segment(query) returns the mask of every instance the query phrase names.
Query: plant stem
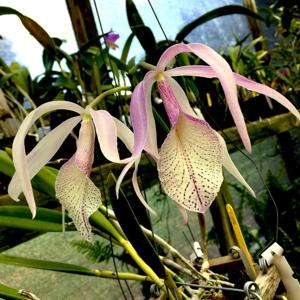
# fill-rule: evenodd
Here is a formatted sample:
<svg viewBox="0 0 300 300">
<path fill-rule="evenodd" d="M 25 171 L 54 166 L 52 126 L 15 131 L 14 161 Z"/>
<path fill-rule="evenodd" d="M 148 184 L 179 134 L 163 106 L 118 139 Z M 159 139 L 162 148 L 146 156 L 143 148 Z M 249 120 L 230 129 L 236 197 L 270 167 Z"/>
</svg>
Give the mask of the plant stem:
<svg viewBox="0 0 300 300">
<path fill-rule="evenodd" d="M 98 211 L 97 210 L 90 218 L 90 222 L 91 220 L 92 225 L 99 229 L 103 229 L 113 236 L 130 255 L 141 269 L 147 274 L 152 281 L 165 291 L 166 289 L 164 285 L 164 281 L 158 277 L 154 271 L 142 260 L 134 248 L 129 241 L 125 240 L 117 230 L 111 223 L 103 214 Z"/>
<path fill-rule="evenodd" d="M 95 108 L 98 104 L 100 102 L 106 97 L 115 93 L 118 92 L 125 90 L 129 90 L 132 88 L 128 86 L 123 86 L 125 87 L 116 87 L 108 90 L 102 93 L 93 100 L 89 105 L 90 107 Z"/>
<path fill-rule="evenodd" d="M 179 253 L 175 248 L 166 242 L 166 241 L 150 230 L 142 226 L 141 227 L 141 228 L 145 235 L 152 240 L 153 240 L 158 244 L 163 247 L 166 251 L 172 254 L 172 256 L 176 257 L 181 260 L 184 265 L 197 277 L 199 277 L 205 280 L 207 280 L 207 278 L 197 271 L 184 256 Z M 109 209 L 102 205 L 100 208 L 101 211 L 106 214 L 112 219 L 116 219 L 114 212 L 110 209 Z"/>
<path fill-rule="evenodd" d="M 95 276 L 100 277 L 114 279 L 127 280 L 146 281 L 151 281 L 151 279 L 147 276 L 132 273 L 122 272 L 115 272 L 111 271 L 94 269 L 95 270 L 91 270 L 94 272 Z"/>
<path fill-rule="evenodd" d="M 152 71 L 154 70 L 155 72 L 156 68 L 154 65 L 147 63 L 143 61 L 140 63 L 140 67 L 141 66 L 146 69 Z"/>
</svg>

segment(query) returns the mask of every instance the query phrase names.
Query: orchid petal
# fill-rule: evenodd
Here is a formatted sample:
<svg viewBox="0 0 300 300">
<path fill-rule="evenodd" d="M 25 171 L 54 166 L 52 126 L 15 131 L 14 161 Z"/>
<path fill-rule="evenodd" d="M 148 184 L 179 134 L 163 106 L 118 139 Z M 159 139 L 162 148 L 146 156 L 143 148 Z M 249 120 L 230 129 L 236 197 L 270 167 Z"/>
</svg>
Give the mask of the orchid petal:
<svg viewBox="0 0 300 300">
<path fill-rule="evenodd" d="M 147 128 L 148 124 L 146 108 L 146 99 L 145 99 L 143 82 L 142 80 L 135 88 L 132 94 L 130 106 L 130 110 L 131 122 L 133 128 L 135 139 L 133 154 L 137 154 L 141 153 L 144 147 L 146 141 L 147 135 Z"/>
<path fill-rule="evenodd" d="M 265 85 L 258 83 L 257 83 L 238 74 L 234 74 L 235 79 L 237 84 L 245 88 L 267 96 L 275 100 L 285 107 L 293 114 L 299 119 L 300 119 L 300 114 L 294 105 L 285 97 L 281 94 L 275 90 Z"/>
<path fill-rule="evenodd" d="M 236 167 L 229 154 L 227 148 L 226 144 L 222 136 L 217 133 L 221 145 L 222 151 L 222 156 L 223 164 L 224 168 L 242 184 L 255 199 L 256 197 L 255 193 L 253 190 L 245 180 Z"/>
<path fill-rule="evenodd" d="M 181 111 L 196 118 L 198 118 L 198 117 L 193 110 L 186 95 L 186 94 L 179 84 L 178 85 L 177 81 L 170 77 L 165 74 L 165 78 L 167 81 L 175 96 L 180 107 Z"/>
<path fill-rule="evenodd" d="M 165 70 L 167 65 L 172 61 L 175 56 L 181 53 L 185 52 L 189 52 L 191 51 L 186 44 L 180 43 L 181 44 L 177 44 L 170 47 L 164 51 L 159 60 L 157 64 L 157 71 L 161 71 Z"/>
<path fill-rule="evenodd" d="M 91 232 L 92 228 L 89 222 L 89 218 L 99 207 L 101 203 L 101 195 L 99 190 L 89 178 L 70 160 L 61 168 L 57 176 L 55 185 L 56 195 L 60 202 L 67 211 L 69 215 L 72 219 L 76 228 L 85 240 L 91 241 L 92 237 L 92 233 Z"/>
<path fill-rule="evenodd" d="M 34 217 L 36 213 L 36 208 L 32 189 L 30 179 L 28 168 L 28 163 L 26 157 L 24 141 L 27 133 L 36 120 L 46 113 L 51 111 L 60 109 L 64 110 L 68 110 L 80 113 L 84 112 L 84 109 L 78 105 L 70 102 L 64 101 L 53 101 L 44 104 L 37 108 L 27 115 L 19 128 L 14 140 L 12 152 L 13 156 L 13 160 L 16 172 L 17 175 L 20 181 L 21 187 L 33 216 Z"/>
<path fill-rule="evenodd" d="M 135 168 L 132 177 L 132 181 L 134 189 L 135 192 L 137 196 L 142 203 L 145 207 L 147 209 L 154 215 L 157 216 L 157 214 L 148 204 L 145 200 L 140 190 L 138 183 L 137 173 L 138 169 L 138 165 L 140 161 L 141 157 L 139 157 L 135 162 Z"/>
<path fill-rule="evenodd" d="M 134 163 L 135 161 L 133 160 L 127 164 L 123 169 L 120 174 L 116 183 L 116 187 L 115 187 L 117 198 L 119 197 L 119 190 L 122 182 L 124 178 L 128 171 Z"/>
<path fill-rule="evenodd" d="M 146 104 L 147 126 L 147 138 L 145 146 L 144 150 L 145 149 L 156 161 L 158 158 L 157 135 L 156 131 L 156 127 L 154 117 L 152 110 L 151 96 L 152 92 L 152 87 L 155 80 L 154 77 L 156 73 L 152 71 L 151 71 L 146 74 L 143 83 L 144 81 L 144 91 L 146 99 Z"/>
<path fill-rule="evenodd" d="M 275 90 L 263 84 L 258 83 L 243 76 L 237 73 L 233 73 L 236 84 L 245 88 L 267 96 L 275 100 L 286 108 L 300 120 L 300 114 L 295 106 L 285 97 L 281 94 Z M 209 78 L 213 78 L 218 77 L 216 73 L 211 67 L 207 66 L 186 66 L 182 67 L 178 67 L 171 70 L 165 72 L 170 76 L 195 76 Z"/>
<path fill-rule="evenodd" d="M 28 173 L 31 180 L 40 170 L 54 155 L 61 146 L 64 141 L 76 125 L 80 122 L 81 118 L 80 116 L 76 116 L 78 117 L 73 117 L 65 121 L 48 133 L 32 150 L 27 156 Z M 21 183 L 18 175 L 15 173 L 10 182 L 8 188 L 8 193 L 11 198 L 17 201 L 19 196 L 22 191 Z"/>
<path fill-rule="evenodd" d="M 244 145 L 248 152 L 251 152 L 251 145 L 245 122 L 238 102 L 236 85 L 232 70 L 224 58 L 215 51 L 209 47 L 205 45 L 201 44 L 177 44 L 167 49 L 162 55 L 157 65 L 158 71 L 164 69 L 169 61 L 178 54 L 185 52 L 192 52 L 209 65 L 210 65 L 217 75 L 223 88 L 224 92 L 228 105 L 230 111 Z"/>
<path fill-rule="evenodd" d="M 107 111 L 101 110 L 95 111 L 90 108 L 90 113 L 93 119 L 96 131 L 99 144 L 102 152 L 105 157 L 110 161 L 117 163 L 127 163 L 132 161 L 133 157 L 128 158 L 124 159 L 120 159 L 118 150 L 117 139 L 118 136 L 117 131 L 117 127 L 115 121 L 111 115 Z"/>
<path fill-rule="evenodd" d="M 155 72 L 151 71 L 145 75 L 144 80 L 136 86 L 133 92 L 130 105 L 130 112 L 131 120 L 135 138 L 135 143 L 134 148 L 133 155 L 139 155 L 145 147 L 146 143 L 149 154 L 150 153 L 154 158 L 157 158 L 158 154 L 156 135 L 156 130 L 154 118 L 152 111 L 151 100 L 151 91 L 154 80 Z"/>
<path fill-rule="evenodd" d="M 191 65 L 193 66 L 182 66 L 178 67 L 165 71 L 165 75 L 166 74 L 170 76 L 194 76 L 208 78 L 213 78 L 217 77 L 216 72 L 209 66 L 195 65 Z"/>
<path fill-rule="evenodd" d="M 215 198 L 223 180 L 222 169 L 222 156 L 219 140 L 215 133 L 205 121 L 197 119 L 181 113 L 179 116 L 177 124 L 172 129 L 168 135 L 161 148 L 160 155 L 158 162 L 158 172 L 160 180 L 165 191 L 173 200 L 183 207 L 189 210 L 199 212 L 205 212 Z"/>
<path fill-rule="evenodd" d="M 134 135 L 132 131 L 123 123 L 118 119 L 114 117 L 113 118 L 117 131 L 117 135 L 119 139 L 123 142 L 127 149 L 131 152 L 133 152 L 134 144 Z"/>
</svg>

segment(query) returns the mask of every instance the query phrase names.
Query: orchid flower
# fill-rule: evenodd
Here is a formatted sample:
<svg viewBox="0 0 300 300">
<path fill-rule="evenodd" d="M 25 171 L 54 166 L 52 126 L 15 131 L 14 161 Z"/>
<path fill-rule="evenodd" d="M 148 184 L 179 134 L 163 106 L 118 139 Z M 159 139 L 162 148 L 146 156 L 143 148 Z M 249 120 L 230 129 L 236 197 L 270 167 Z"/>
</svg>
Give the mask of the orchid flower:
<svg viewBox="0 0 300 300">
<path fill-rule="evenodd" d="M 70 160 L 61 167 L 56 180 L 55 188 L 57 197 L 68 212 L 81 236 L 89 241 L 91 237 L 91 227 L 89 223 L 89 218 L 99 207 L 101 200 L 100 192 L 89 177 L 93 161 L 95 132 L 103 155 L 109 160 L 116 163 L 129 163 L 133 158 L 120 159 L 117 147 L 117 138 L 120 138 L 130 151 L 133 147 L 133 134 L 122 122 L 113 117 L 106 111 L 100 110 L 96 111 L 89 107 L 83 108 L 77 104 L 65 101 L 53 101 L 44 104 L 30 112 L 24 120 L 19 129 L 13 142 L 12 152 L 15 169 L 15 173 L 8 187 L 9 196 L 17 202 L 22 191 L 34 218 L 36 214 L 36 206 L 31 185 L 31 180 L 39 171 L 44 166 L 48 163 L 77 124 L 81 122 L 81 126 L 77 143 L 77 150 Z M 51 131 L 26 155 L 24 141 L 27 134 L 33 124 L 43 115 L 55 110 L 68 110 L 80 115 L 72 117 L 62 123 Z"/>
<path fill-rule="evenodd" d="M 178 83 L 171 77 L 178 76 L 196 76 L 210 78 L 217 77 L 220 81 L 232 116 L 245 147 L 250 153 L 251 145 L 246 126 L 237 98 L 237 85 L 271 97 L 283 105 L 300 119 L 300 115 L 294 106 L 282 95 L 269 87 L 250 80 L 238 74 L 233 73 L 226 61 L 214 50 L 203 44 L 177 44 L 167 49 L 160 58 L 156 67 L 145 75 L 144 80 L 138 84 L 133 93 L 130 110 L 135 138 L 134 148 L 138 151 L 143 149 L 150 153 L 157 162 L 159 178 L 165 191 L 179 206 L 188 210 L 202 213 L 206 211 L 216 196 L 223 180 L 223 166 L 239 181 L 245 186 L 251 195 L 255 196 L 254 192 L 241 175 L 228 154 L 225 141 L 203 118 L 198 116 L 191 107 L 185 93 Z M 161 147 L 158 152 L 154 118 L 151 107 L 151 94 L 152 86 L 155 81 L 169 119 L 172 126 L 170 132 Z M 193 53 L 205 62 L 208 66 L 186 66 L 169 69 L 167 67 L 177 54 L 188 52 Z M 135 187 L 138 196 L 143 201 L 141 194 L 136 183 Z M 130 162 L 124 170 L 125 173 L 134 162 Z M 137 171 L 138 159 L 135 163 L 135 174 Z"/>
<path fill-rule="evenodd" d="M 118 46 L 119 45 L 115 44 L 116 40 L 118 40 L 120 37 L 120 35 L 112 32 L 109 33 L 104 36 L 104 39 L 108 47 L 114 49 L 118 48 Z"/>
</svg>

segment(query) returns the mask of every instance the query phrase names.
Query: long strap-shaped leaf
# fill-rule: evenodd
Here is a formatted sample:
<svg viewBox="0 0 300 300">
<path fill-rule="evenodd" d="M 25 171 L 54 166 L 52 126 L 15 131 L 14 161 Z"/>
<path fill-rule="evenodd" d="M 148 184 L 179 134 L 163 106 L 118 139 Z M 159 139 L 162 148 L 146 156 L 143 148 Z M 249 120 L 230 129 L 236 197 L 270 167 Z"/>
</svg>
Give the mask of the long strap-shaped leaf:
<svg viewBox="0 0 300 300">
<path fill-rule="evenodd" d="M 26 299 L 28 300 L 29 298 L 24 296 L 19 293 L 19 290 L 15 289 L 0 283 L 0 295 L 1 299 L 11 299 L 22 300 Z"/>
<path fill-rule="evenodd" d="M 24 26 L 29 32 L 43 47 L 49 49 L 47 50 L 51 50 L 56 51 L 56 46 L 54 41 L 44 29 L 36 22 L 30 18 L 22 14 L 18 11 L 12 8 L 3 6 L 0 6 L 0 15 L 8 15 L 12 14 L 17 16 L 20 20 Z"/>
<path fill-rule="evenodd" d="M 33 221 L 29 208 L 26 206 L 0 206 L 0 226 L 3 226 L 16 228 L 27 229 L 42 232 L 62 232 L 62 213 L 53 209 L 37 208 L 37 216 Z M 74 230 L 74 227 L 68 227 L 67 230 Z M 71 220 L 67 217 L 66 221 L 68 222 Z"/>
<path fill-rule="evenodd" d="M 153 33 L 149 27 L 145 26 L 145 25 L 135 5 L 133 0 L 126 0 L 126 8 L 128 21 L 131 29 L 134 34 L 137 38 L 147 54 L 149 56 L 155 52 L 156 46 L 156 41 Z M 149 62 L 153 62 L 151 60 L 151 58 Z"/>
<path fill-rule="evenodd" d="M 44 193 L 53 198 L 55 198 L 55 191 L 54 186 L 56 178 L 57 170 L 53 168 L 45 166 L 38 173 L 32 180 L 32 184 L 35 189 L 39 191 Z M 0 173 L 2 173 L 10 177 L 12 177 L 15 171 L 12 159 L 10 157 L 6 151 L 2 150 L 0 150 Z M 11 149 L 7 149 L 8 152 Z"/>
<path fill-rule="evenodd" d="M 127 273 L 121 272 L 117 274 L 115 271 L 111 271 L 95 269 L 92 269 L 77 265 L 53 261 L 33 259 L 21 257 L 13 256 L 2 254 L 0 254 L 0 263 L 5 264 L 39 269 L 46 270 L 69 273 L 92 276 L 107 278 L 114 279 L 118 279 L 135 280 L 144 281 L 149 280 L 147 276 L 140 275 L 131 273 Z"/>
<path fill-rule="evenodd" d="M 238 14 L 246 15 L 257 19 L 263 20 L 262 17 L 250 10 L 242 6 L 236 5 L 229 5 L 221 7 L 212 10 L 206 13 L 185 26 L 183 27 L 176 37 L 175 40 L 179 42 L 183 41 L 190 32 L 200 25 L 215 18 L 227 15 Z"/>
</svg>

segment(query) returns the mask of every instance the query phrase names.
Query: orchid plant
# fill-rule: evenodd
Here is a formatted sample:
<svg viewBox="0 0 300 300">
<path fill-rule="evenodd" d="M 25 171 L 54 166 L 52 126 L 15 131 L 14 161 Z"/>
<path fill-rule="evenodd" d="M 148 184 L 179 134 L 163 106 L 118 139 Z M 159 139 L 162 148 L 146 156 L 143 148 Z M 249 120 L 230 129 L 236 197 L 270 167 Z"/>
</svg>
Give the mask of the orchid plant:
<svg viewBox="0 0 300 300">
<path fill-rule="evenodd" d="M 91 240 L 91 227 L 88 219 L 98 208 L 101 202 L 101 196 L 99 190 L 89 178 L 93 161 L 95 132 L 103 155 L 111 162 L 127 164 L 120 175 L 116 185 L 117 195 L 121 183 L 128 169 L 135 164 L 132 180 L 135 191 L 142 202 L 150 211 L 154 212 L 146 203 L 139 189 L 137 177 L 138 164 L 143 150 L 149 153 L 157 162 L 159 178 L 166 193 L 182 208 L 192 211 L 203 213 L 207 210 L 217 195 L 223 180 L 223 165 L 255 198 L 255 193 L 242 176 L 229 156 L 224 139 L 191 107 L 184 91 L 172 76 L 198 76 L 210 78 L 217 77 L 220 81 L 231 113 L 246 149 L 251 152 L 251 145 L 245 123 L 237 98 L 237 85 L 271 97 L 283 105 L 300 119 L 298 111 L 286 98 L 271 88 L 252 81 L 238 74 L 233 73 L 224 59 L 212 49 L 202 44 L 179 44 L 171 47 L 163 53 L 156 67 L 149 71 L 133 91 L 130 110 L 134 134 L 120 121 L 112 116 L 106 111 L 93 109 L 98 99 L 85 108 L 73 103 L 62 101 L 55 101 L 46 103 L 35 109 L 27 116 L 20 127 L 13 144 L 13 158 L 16 171 L 9 185 L 8 191 L 11 198 L 17 201 L 21 192 L 23 192 L 34 218 L 37 211 L 30 181 L 53 156 L 76 125 L 81 123 L 76 153 L 62 167 L 58 174 L 55 187 L 57 197 L 68 212 L 80 234 L 86 239 Z M 72 111 L 80 115 L 65 121 L 49 133 L 26 155 L 24 141 L 27 133 L 36 120 L 46 113 L 60 109 Z M 151 107 L 151 96 L 152 86 L 155 81 L 172 127 L 159 152 L 158 151 L 154 118 Z M 209 65 L 207 66 L 198 65 L 170 68 L 168 66 L 175 56 L 185 52 L 192 52 Z M 117 147 L 119 137 L 133 154 L 128 158 L 120 159 Z"/>
<path fill-rule="evenodd" d="M 192 211 L 203 213 L 207 210 L 217 195 L 223 180 L 222 167 L 224 166 L 241 184 L 245 186 L 251 195 L 255 197 L 255 193 L 242 176 L 229 156 L 224 139 L 204 120 L 202 116 L 197 115 L 191 106 L 184 91 L 173 77 L 180 76 L 196 76 L 210 78 L 218 78 L 223 88 L 229 109 L 246 150 L 251 153 L 251 145 L 244 118 L 239 105 L 237 95 L 237 85 L 265 95 L 277 101 L 284 106 L 300 120 L 300 114 L 290 101 L 273 89 L 253 81 L 233 72 L 225 59 L 212 49 L 202 44 L 178 44 L 168 48 L 161 56 L 156 67 L 147 65 L 151 69 L 133 91 L 130 110 L 135 139 L 134 148 L 137 154 L 145 149 L 157 162 L 159 178 L 166 193 L 182 208 Z M 152 86 L 155 81 L 172 127 L 159 152 L 158 150 L 155 123 L 151 107 L 151 96 Z M 176 56 L 181 53 L 193 53 L 208 65 L 199 65 L 168 68 Z M 137 155 L 133 180 L 137 194 L 143 203 L 150 209 L 145 202 L 139 190 L 136 180 L 136 176 L 139 159 Z M 124 169 L 122 176 L 135 162 L 131 161 Z"/>
</svg>

